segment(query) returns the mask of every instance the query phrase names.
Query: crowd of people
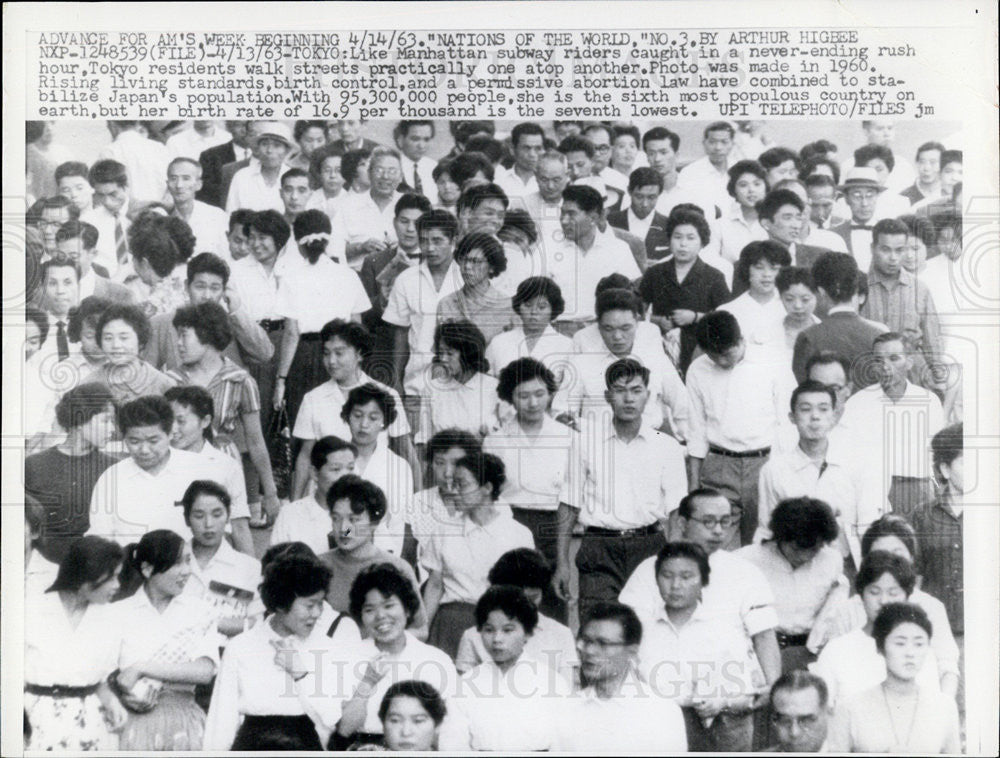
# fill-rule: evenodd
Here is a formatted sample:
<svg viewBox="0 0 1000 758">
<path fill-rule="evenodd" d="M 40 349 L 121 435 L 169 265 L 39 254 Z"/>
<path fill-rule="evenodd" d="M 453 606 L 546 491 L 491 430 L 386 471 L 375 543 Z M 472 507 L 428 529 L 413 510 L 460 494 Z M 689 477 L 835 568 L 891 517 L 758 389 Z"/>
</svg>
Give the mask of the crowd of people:
<svg viewBox="0 0 1000 758">
<path fill-rule="evenodd" d="M 764 122 L 705 123 L 701 158 L 679 166 L 680 137 L 664 125 L 593 123 L 398 122 L 384 145 L 365 121 L 107 123 L 112 138 L 90 166 L 54 140 L 50 122 L 28 122 L 25 374 L 25 738 L 29 750 L 370 750 L 659 752 L 960 752 L 964 703 L 962 339 L 948 319 L 960 310 L 962 152 L 932 133 L 912 156 L 899 154 L 891 121 L 863 121 L 856 144 L 775 145 Z"/>
</svg>

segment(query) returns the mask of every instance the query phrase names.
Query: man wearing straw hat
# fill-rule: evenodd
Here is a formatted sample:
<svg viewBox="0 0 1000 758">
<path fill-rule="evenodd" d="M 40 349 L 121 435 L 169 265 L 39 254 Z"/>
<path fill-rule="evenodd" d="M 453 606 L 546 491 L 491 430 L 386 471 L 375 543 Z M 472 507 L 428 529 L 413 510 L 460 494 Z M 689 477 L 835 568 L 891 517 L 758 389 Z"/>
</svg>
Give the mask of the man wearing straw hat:
<svg viewBox="0 0 1000 758">
<path fill-rule="evenodd" d="M 280 178 L 287 169 L 285 162 L 294 145 L 289 127 L 282 122 L 267 122 L 257 125 L 254 140 L 254 157 L 247 166 L 234 175 L 227 197 L 226 208 L 229 213 L 241 208 L 257 211 L 274 210 L 280 213 L 285 209 L 280 192 Z"/>
<path fill-rule="evenodd" d="M 871 262 L 872 230 L 878 197 L 886 188 L 879 183 L 875 169 L 869 167 L 851 168 L 843 182 L 838 188 L 843 194 L 852 216 L 850 220 L 831 227 L 830 231 L 835 232 L 843 238 L 851 255 L 855 258 L 860 271 L 868 272 Z"/>
</svg>

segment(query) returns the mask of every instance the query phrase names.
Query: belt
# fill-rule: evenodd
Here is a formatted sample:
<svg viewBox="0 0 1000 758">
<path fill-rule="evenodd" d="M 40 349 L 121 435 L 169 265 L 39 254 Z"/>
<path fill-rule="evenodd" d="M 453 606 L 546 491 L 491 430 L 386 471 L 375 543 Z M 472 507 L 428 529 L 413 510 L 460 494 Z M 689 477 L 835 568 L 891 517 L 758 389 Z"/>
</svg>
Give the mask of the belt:
<svg viewBox="0 0 1000 758">
<path fill-rule="evenodd" d="M 284 319 L 263 319 L 258 322 L 261 327 L 267 332 L 272 332 L 282 330 L 284 327 Z"/>
<path fill-rule="evenodd" d="M 709 452 L 726 457 L 741 458 L 756 458 L 765 457 L 769 455 L 771 448 L 769 447 L 748 451 L 741 452 L 733 451 L 713 445 L 709 445 Z"/>
<path fill-rule="evenodd" d="M 96 693 L 100 685 L 94 684 L 85 686 L 43 685 L 39 685 L 26 683 L 24 686 L 24 691 L 29 694 L 57 698 L 83 698 Z"/>
<path fill-rule="evenodd" d="M 306 333 L 302 333 L 298 336 L 300 341 L 311 342 L 317 342 L 321 340 L 321 332 L 310 332 Z"/>
<path fill-rule="evenodd" d="M 646 526 L 630 529 L 619 530 L 600 527 L 593 527 L 589 526 L 585 528 L 585 533 L 597 536 L 616 537 L 648 536 L 662 531 L 659 522 L 654 522 Z"/>
<path fill-rule="evenodd" d="M 799 646 L 805 646 L 809 637 L 809 633 L 793 634 L 786 634 L 776 629 L 776 637 L 780 648 L 794 647 Z"/>
</svg>

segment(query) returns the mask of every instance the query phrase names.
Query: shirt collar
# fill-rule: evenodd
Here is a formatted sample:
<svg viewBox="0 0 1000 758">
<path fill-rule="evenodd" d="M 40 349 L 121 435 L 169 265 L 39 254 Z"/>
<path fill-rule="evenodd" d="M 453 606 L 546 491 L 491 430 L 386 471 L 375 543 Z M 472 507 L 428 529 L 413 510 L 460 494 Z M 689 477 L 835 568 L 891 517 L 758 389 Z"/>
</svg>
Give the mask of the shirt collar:
<svg viewBox="0 0 1000 758">
<path fill-rule="evenodd" d="M 901 286 L 907 286 L 912 283 L 912 275 L 901 267 L 898 276 L 889 276 L 882 273 L 872 267 L 868 275 L 870 284 L 880 284 L 885 287 L 888 288 L 894 285 Z"/>
</svg>

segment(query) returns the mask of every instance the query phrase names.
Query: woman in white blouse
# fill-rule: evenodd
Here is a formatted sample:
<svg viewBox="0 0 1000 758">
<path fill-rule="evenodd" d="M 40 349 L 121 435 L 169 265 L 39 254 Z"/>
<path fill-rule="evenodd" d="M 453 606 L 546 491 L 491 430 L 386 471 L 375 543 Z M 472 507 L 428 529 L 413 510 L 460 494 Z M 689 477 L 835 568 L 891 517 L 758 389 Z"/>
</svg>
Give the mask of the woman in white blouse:
<svg viewBox="0 0 1000 758">
<path fill-rule="evenodd" d="M 332 572 L 312 556 L 287 554 L 279 556 L 265 568 L 259 595 L 269 615 L 249 630 L 231 640 L 226 647 L 214 688 L 205 728 L 204 751 L 257 750 L 258 735 L 280 731 L 292 736 L 311 750 L 320 750 L 330 732 L 323 723 L 336 723 L 339 701 L 316 682 L 314 670 L 331 651 L 328 638 L 314 633 L 324 611 L 324 598 Z M 310 694 L 323 694 L 322 700 L 310 700 Z M 320 717 L 315 702 L 328 713 Z"/>
<path fill-rule="evenodd" d="M 31 733 L 26 748 L 32 751 L 109 751 L 117 748 L 116 732 L 124 725 L 128 714 L 105 681 L 116 666 L 120 640 L 117 628 L 110 623 L 109 602 L 119 590 L 119 574 L 123 552 L 119 544 L 94 536 L 84 536 L 71 545 L 60 566 L 56 580 L 43 595 L 27 600 L 25 610 L 25 729 Z"/>
<path fill-rule="evenodd" d="M 194 686 L 209 684 L 216 673 L 222 639 L 215 630 L 217 616 L 209 602 L 183 592 L 191 571 L 191 549 L 181 536 L 171 531 L 161 529 L 146 533 L 138 543 L 130 545 L 126 550 L 123 585 L 135 593 L 111 606 L 115 624 L 123 634 L 117 670 L 109 681 L 131 713 L 121 735 L 120 749 L 132 751 L 165 750 L 200 750 L 203 742 L 205 714 L 195 701 Z"/>
<path fill-rule="evenodd" d="M 434 341 L 434 361 L 424 374 L 427 378 L 424 392 L 429 398 L 429 403 L 425 404 L 426 415 L 421 424 L 421 441 L 425 442 L 432 435 L 445 428 L 457 428 L 469 431 L 482 438 L 513 414 L 508 405 L 502 404 L 497 395 L 497 380 L 487 374 L 489 365 L 485 358 L 485 341 L 479 329 L 469 321 L 449 321 L 437 325 Z"/>
<path fill-rule="evenodd" d="M 361 314 L 370 309 L 371 304 L 358 275 L 348 267 L 331 259 L 327 252 L 332 227 L 329 217 L 320 210 L 310 209 L 299 214 L 293 224 L 293 234 L 298 247 L 298 255 L 288 260 L 279 280 L 276 309 L 286 321 L 279 356 L 273 403 L 276 410 L 285 402 L 292 425 L 305 394 L 328 379 L 328 375 L 323 363 L 321 332 L 323 325 L 335 319 L 352 319 L 359 322 Z"/>
</svg>

